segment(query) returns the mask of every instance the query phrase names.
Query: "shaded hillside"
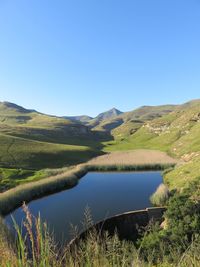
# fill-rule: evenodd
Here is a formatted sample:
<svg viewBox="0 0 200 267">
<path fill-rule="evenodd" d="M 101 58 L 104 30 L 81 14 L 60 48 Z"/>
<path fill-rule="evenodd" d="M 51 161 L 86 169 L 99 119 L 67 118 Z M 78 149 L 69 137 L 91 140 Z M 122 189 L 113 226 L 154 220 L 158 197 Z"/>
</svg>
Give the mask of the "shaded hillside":
<svg viewBox="0 0 200 267">
<path fill-rule="evenodd" d="M 88 121 L 91 121 L 93 118 L 89 116 L 85 115 L 81 115 L 79 116 L 64 116 L 63 118 L 71 120 L 71 121 L 80 122 L 86 125 L 90 122 Z"/>
<path fill-rule="evenodd" d="M 105 121 L 110 120 L 117 117 L 121 114 L 122 114 L 124 113 L 115 108 L 113 108 L 105 112 L 99 114 L 98 116 L 93 119 L 89 121 L 88 126 L 91 126 L 89 127 L 93 128 L 98 126 Z"/>
<path fill-rule="evenodd" d="M 28 110 L 14 104 L 6 102 L 0 102 L 0 143 L 1 147 L 0 154 L 0 166 L 5 166 L 21 168 L 34 168 L 55 167 L 74 164 L 85 161 L 93 156 L 98 154 L 97 149 L 100 150 L 101 144 L 98 142 L 105 137 L 91 131 L 88 127 L 76 122 L 66 119 L 53 116 L 49 116 L 32 110 Z"/>
</svg>

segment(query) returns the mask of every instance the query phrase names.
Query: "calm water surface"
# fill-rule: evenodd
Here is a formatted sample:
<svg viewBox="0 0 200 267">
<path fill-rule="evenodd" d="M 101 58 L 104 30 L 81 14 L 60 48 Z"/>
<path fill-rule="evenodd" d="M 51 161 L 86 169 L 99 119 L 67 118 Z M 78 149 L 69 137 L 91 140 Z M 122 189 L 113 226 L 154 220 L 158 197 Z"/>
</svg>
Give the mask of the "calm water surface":
<svg viewBox="0 0 200 267">
<path fill-rule="evenodd" d="M 162 183 L 162 177 L 160 172 L 116 172 L 103 173 L 91 172 L 86 175 L 80 180 L 78 185 L 73 188 L 33 201 L 28 205 L 32 213 L 37 216 L 40 211 L 42 219 L 48 222 L 50 229 L 54 231 L 57 240 L 70 240 L 70 224 L 77 225 L 81 228 L 81 223 L 86 206 L 89 206 L 93 219 L 95 222 L 117 214 L 132 210 L 145 208 L 151 206 L 149 199 L 150 195 L 154 192 L 160 183 Z M 23 211 L 19 208 L 11 214 L 19 225 L 21 222 L 24 217 Z M 12 223 L 11 217 L 9 214 L 6 218 L 6 221 L 11 227 Z"/>
</svg>

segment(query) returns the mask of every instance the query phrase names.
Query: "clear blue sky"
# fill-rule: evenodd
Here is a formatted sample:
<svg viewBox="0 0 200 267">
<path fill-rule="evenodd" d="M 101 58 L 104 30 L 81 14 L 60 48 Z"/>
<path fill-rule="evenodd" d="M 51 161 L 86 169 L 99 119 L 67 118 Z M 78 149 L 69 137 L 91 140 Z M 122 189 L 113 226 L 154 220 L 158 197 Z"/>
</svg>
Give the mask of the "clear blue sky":
<svg viewBox="0 0 200 267">
<path fill-rule="evenodd" d="M 130 110 L 142 105 L 154 105 L 168 103 L 180 103 L 192 99 L 200 97 L 200 0 L 27 0 L 0 0 L 0 101 L 9 101 L 50 114 L 63 115 L 69 115 L 88 114 L 93 116 L 102 111 L 115 107 L 125 111 Z"/>
</svg>

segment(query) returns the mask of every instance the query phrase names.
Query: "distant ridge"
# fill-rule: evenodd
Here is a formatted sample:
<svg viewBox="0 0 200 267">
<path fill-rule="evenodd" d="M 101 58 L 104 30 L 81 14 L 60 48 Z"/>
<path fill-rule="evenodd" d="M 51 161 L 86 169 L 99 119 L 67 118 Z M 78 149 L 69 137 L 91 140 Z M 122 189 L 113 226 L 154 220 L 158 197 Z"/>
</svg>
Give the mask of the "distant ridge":
<svg viewBox="0 0 200 267">
<path fill-rule="evenodd" d="M 92 117 L 85 115 L 82 115 L 78 116 L 64 116 L 63 118 L 78 122 L 86 123 L 93 119 Z"/>
<path fill-rule="evenodd" d="M 19 112 L 23 113 L 27 113 L 38 112 L 35 110 L 31 109 L 27 109 L 21 106 L 10 102 L 4 101 L 2 102 L 0 102 L 0 109 L 5 109 L 3 108 L 7 109 L 6 108 L 14 109 Z"/>
</svg>

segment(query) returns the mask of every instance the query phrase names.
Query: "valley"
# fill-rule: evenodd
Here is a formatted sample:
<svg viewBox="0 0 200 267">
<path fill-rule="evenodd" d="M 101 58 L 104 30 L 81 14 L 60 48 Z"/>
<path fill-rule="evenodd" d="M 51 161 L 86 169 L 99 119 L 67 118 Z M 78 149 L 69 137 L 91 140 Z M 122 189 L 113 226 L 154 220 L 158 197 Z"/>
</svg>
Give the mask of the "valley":
<svg viewBox="0 0 200 267">
<path fill-rule="evenodd" d="M 122 112 L 114 108 L 106 112 L 100 114 L 95 118 L 87 116 L 67 117 L 68 116 L 60 117 L 46 115 L 33 110 L 29 110 L 12 103 L 4 102 L 0 102 L 0 143 L 1 147 L 0 154 L 0 185 L 1 191 L 26 182 L 40 179 L 46 176 L 44 170 L 50 168 L 52 169 L 72 166 L 81 163 L 86 162 L 92 158 L 103 154 L 118 151 L 128 151 L 141 149 L 162 151 L 175 158 L 181 160 L 183 164 L 179 167 L 180 171 L 190 165 L 200 160 L 200 140 L 199 133 L 200 127 L 199 120 L 200 100 L 195 100 L 181 105 L 145 106 L 129 112 Z M 181 184 L 181 180 L 180 175 L 177 179 L 177 183 Z M 193 177 L 192 169 L 190 168 L 189 174 Z M 172 176 L 176 175 L 177 170 L 171 173 Z M 171 183 L 171 179 L 166 178 Z"/>
<path fill-rule="evenodd" d="M 60 239 L 64 231 L 69 241 L 69 235 L 64 230 L 65 224 L 59 224 L 63 219 L 64 211 L 68 210 L 68 222 L 78 223 L 81 219 L 81 212 L 88 203 L 92 206 L 95 220 L 102 220 L 108 211 L 112 215 L 132 209 L 142 209 L 151 205 L 150 199 L 160 206 L 164 205 L 168 207 L 165 217 L 170 226 L 167 231 L 161 229 L 151 230 L 147 236 L 142 237 L 142 248 L 146 254 L 160 244 L 167 247 L 166 238 L 171 241 L 174 237 L 178 247 L 184 250 L 178 236 L 189 235 L 198 232 L 198 225 L 193 217 L 193 213 L 188 216 L 192 222 L 193 228 L 181 228 L 188 209 L 193 210 L 195 217 L 198 212 L 197 204 L 199 197 L 200 157 L 200 100 L 195 100 L 179 105 L 145 106 L 129 112 L 122 112 L 114 108 L 100 114 L 94 118 L 86 115 L 73 117 L 66 116 L 60 117 L 43 114 L 34 110 L 29 110 L 12 103 L 0 102 L 0 213 L 4 216 L 16 209 L 15 214 L 19 224 L 22 218 L 20 207 L 25 200 L 36 212 L 43 207 L 43 214 L 50 224 L 57 227 L 57 238 Z M 60 220 L 55 215 L 55 202 L 59 205 L 60 201 L 64 201 L 59 210 Z M 119 195 L 126 197 L 116 206 Z M 152 235 L 156 236 L 156 244 L 152 243 Z M 11 225 L 11 219 L 8 214 L 7 221 Z M 9 241 L 0 242 L 0 251 L 2 244 Z M 2 233 L 0 238 L 7 238 Z M 180 211 L 183 216 L 178 219 Z M 8 248 L 5 253 L 10 253 Z M 168 252 L 164 252 L 164 258 Z M 110 203 L 109 208 L 106 202 Z M 175 259 L 179 260 L 180 255 Z"/>
</svg>

